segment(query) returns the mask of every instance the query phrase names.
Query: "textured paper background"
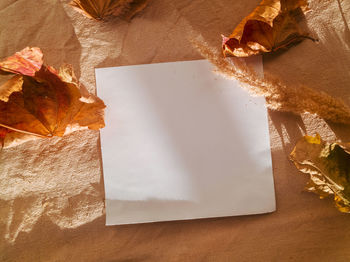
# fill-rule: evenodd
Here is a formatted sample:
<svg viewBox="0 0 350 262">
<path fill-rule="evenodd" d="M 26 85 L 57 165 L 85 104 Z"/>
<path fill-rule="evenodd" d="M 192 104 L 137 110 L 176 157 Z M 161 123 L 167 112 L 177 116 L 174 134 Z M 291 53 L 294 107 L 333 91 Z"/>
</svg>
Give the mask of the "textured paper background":
<svg viewBox="0 0 350 262">
<path fill-rule="evenodd" d="M 0 261 L 248 261 L 348 261 L 350 257 L 350 216 L 337 211 L 330 200 L 320 200 L 314 195 L 302 191 L 306 178 L 298 173 L 288 159 L 288 155 L 297 139 L 304 133 L 314 134 L 317 130 L 327 141 L 334 138 L 350 141 L 349 127 L 326 123 L 316 118 L 306 115 L 300 117 L 285 113 L 269 112 L 269 119 L 277 203 L 277 212 L 265 215 L 108 227 L 104 226 L 105 220 L 103 198 L 104 192 L 101 168 L 98 131 L 80 131 L 63 138 L 31 141 L 14 148 L 5 149 L 0 154 Z M 101 67 L 196 59 L 201 57 L 186 39 L 188 34 L 201 34 L 209 43 L 219 45 L 221 32 L 228 35 L 235 25 L 258 4 L 259 0 L 234 1 L 224 0 L 198 0 L 188 1 L 152 0 L 149 6 L 130 23 L 115 19 L 108 23 L 98 23 L 81 16 L 69 7 L 66 0 L 0 0 L 0 57 L 5 57 L 27 46 L 38 46 L 43 49 L 47 64 L 57 66 L 64 62 L 72 63 L 81 81 L 91 90 L 95 90 L 94 67 Z M 307 24 L 313 36 L 319 39 L 318 43 L 306 41 L 278 56 L 265 56 L 264 61 L 265 70 L 274 72 L 290 84 L 297 82 L 342 98 L 350 105 L 349 87 L 350 81 L 350 32 L 348 24 L 350 19 L 350 1 L 341 0 L 312 0 L 311 5 L 313 12 L 307 14 Z"/>
</svg>

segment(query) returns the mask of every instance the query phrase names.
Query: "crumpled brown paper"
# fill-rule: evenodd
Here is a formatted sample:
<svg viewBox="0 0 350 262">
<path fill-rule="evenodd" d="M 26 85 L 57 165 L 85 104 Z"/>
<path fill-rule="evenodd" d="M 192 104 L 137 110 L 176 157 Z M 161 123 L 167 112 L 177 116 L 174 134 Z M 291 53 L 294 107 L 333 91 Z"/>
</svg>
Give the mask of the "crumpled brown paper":
<svg viewBox="0 0 350 262">
<path fill-rule="evenodd" d="M 272 153 L 277 199 L 277 212 L 269 215 L 110 227 L 104 226 L 104 193 L 98 131 L 80 131 L 60 139 L 31 141 L 14 148 L 4 149 L 0 156 L 0 261 L 211 261 L 231 261 L 235 259 L 250 261 L 278 259 L 285 257 L 298 261 L 319 259 L 345 261 L 350 257 L 349 219 L 310 194 L 299 191 L 305 182 L 288 160 L 287 156 L 298 138 L 306 132 L 311 133 L 316 130 L 325 138 L 350 140 L 347 126 L 331 125 L 309 115 L 298 116 L 274 112 L 269 114 Z M 195 34 L 200 34 L 212 45 L 220 45 L 220 33 L 229 34 L 232 29 L 232 24 L 236 24 L 258 4 L 258 0 L 241 1 L 218 0 L 209 1 L 199 0 L 188 1 L 152 0 L 147 8 L 130 23 L 116 19 L 107 23 L 97 23 L 83 17 L 68 6 L 69 0 L 38 1 L 34 0 L 0 0 L 0 30 L 1 34 L 0 41 L 0 57 L 5 57 L 26 46 L 40 46 L 45 54 L 47 63 L 56 67 L 65 62 L 72 63 L 79 79 L 91 91 L 95 91 L 94 68 L 101 67 L 197 59 L 202 58 L 187 39 Z M 349 104 L 350 61 L 349 40 L 350 3 L 346 1 L 313 1 L 309 4 L 313 11 L 306 16 L 307 25 L 314 35 L 320 40 L 318 44 L 306 41 L 278 56 L 265 57 L 264 62 L 265 71 L 270 72 L 290 83 L 305 83 L 311 88 L 322 90 L 343 99 Z"/>
</svg>

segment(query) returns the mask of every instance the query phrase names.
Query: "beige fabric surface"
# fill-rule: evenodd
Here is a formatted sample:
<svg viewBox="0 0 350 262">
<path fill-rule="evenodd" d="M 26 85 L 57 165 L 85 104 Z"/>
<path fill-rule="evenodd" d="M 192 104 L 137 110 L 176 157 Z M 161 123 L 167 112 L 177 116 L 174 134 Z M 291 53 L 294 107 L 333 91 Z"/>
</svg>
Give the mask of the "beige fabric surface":
<svg viewBox="0 0 350 262">
<path fill-rule="evenodd" d="M 328 123 L 310 115 L 296 116 L 288 113 L 268 112 L 277 203 L 277 211 L 271 214 L 223 218 L 105 227 L 104 191 L 98 131 L 78 131 L 63 138 L 43 139 L 27 142 L 19 146 L 5 149 L 0 153 L 0 261 L 226 261 L 350 261 L 350 215 L 341 213 L 336 210 L 331 200 L 319 200 L 317 196 L 302 191 L 307 178 L 300 174 L 288 159 L 288 155 L 297 140 L 305 133 L 312 134 L 319 132 L 325 140 L 337 139 L 350 142 L 349 127 Z M 27 46 L 38 46 L 43 50 L 47 64 L 57 67 L 64 62 L 72 63 L 80 80 L 91 91 L 95 91 L 94 68 L 101 67 L 197 59 L 202 58 L 188 41 L 188 37 L 201 35 L 212 45 L 221 45 L 220 33 L 228 35 L 235 25 L 258 4 L 260 0 L 207 0 L 151 0 L 149 6 L 130 22 L 114 19 L 106 23 L 89 20 L 70 8 L 67 0 L 0 0 L 0 58 L 5 57 Z M 265 71 L 272 72 L 290 85 L 301 83 L 343 99 L 350 106 L 350 32 L 348 24 L 350 20 L 350 2 L 346 0 L 311 0 L 312 11 L 305 16 L 311 35 L 319 39 L 318 44 L 307 40 L 280 55 L 268 55 L 264 57 Z"/>
</svg>

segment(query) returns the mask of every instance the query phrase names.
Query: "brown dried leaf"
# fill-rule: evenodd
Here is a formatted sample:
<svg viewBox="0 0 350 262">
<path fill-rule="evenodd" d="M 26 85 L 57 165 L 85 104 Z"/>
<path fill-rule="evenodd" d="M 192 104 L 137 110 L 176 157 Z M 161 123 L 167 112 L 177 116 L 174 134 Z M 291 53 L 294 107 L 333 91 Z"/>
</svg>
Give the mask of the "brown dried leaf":
<svg viewBox="0 0 350 262">
<path fill-rule="evenodd" d="M 90 18 L 98 20 L 102 20 L 107 18 L 111 16 L 116 16 L 121 17 L 128 20 L 132 18 L 136 14 L 145 8 L 149 0 L 74 0 L 69 4 L 72 6 L 78 11 L 84 15 Z"/>
<path fill-rule="evenodd" d="M 301 41 L 306 38 L 312 39 L 300 28 L 299 21 L 303 18 L 304 12 L 308 11 L 308 5 L 306 0 L 263 0 L 255 9 L 251 14 L 244 18 L 229 37 L 223 37 L 223 53 L 239 57 L 245 57 L 259 54 L 267 52 L 272 52 L 282 48 L 286 48 Z"/>
<path fill-rule="evenodd" d="M 296 167 L 302 172 L 310 175 L 310 180 L 306 187 L 307 191 L 316 193 L 322 198 L 332 195 L 334 195 L 334 198 L 336 206 L 341 212 L 350 213 L 350 143 L 328 143 L 322 140 L 320 136 L 317 133 L 315 137 L 309 136 L 304 137 L 298 141 L 290 156 Z"/>
<path fill-rule="evenodd" d="M 39 48 L 27 48 L 16 54 L 22 54 L 9 57 L 0 63 L 0 71 L 14 72 L 18 73 L 4 84 L 0 86 L 0 127 L 2 127 L 2 142 L 6 134 L 3 128 L 20 133 L 34 135 L 42 137 L 63 136 L 68 126 L 73 126 L 77 125 L 87 127 L 91 129 L 98 129 L 104 127 L 103 112 L 105 106 L 102 100 L 92 94 L 88 93 L 86 89 L 78 83 L 75 77 L 71 66 L 65 64 L 58 73 L 53 67 L 47 67 L 37 60 L 29 59 L 23 60 L 23 57 L 43 57 Z M 5 70 L 3 65 L 6 65 Z"/>
</svg>

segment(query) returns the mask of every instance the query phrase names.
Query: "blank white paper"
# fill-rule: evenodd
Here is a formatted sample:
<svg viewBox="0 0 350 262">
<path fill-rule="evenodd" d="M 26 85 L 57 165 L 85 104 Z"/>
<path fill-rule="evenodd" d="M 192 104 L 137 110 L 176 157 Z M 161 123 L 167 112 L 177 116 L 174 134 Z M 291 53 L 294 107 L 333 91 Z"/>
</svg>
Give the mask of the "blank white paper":
<svg viewBox="0 0 350 262">
<path fill-rule="evenodd" d="M 106 206 L 106 225 L 112 225 L 201 218 L 255 214 L 275 211 L 275 199 L 267 116 L 263 98 L 253 98 L 234 81 L 225 79 L 213 73 L 211 64 L 204 60 L 103 68 L 96 69 L 96 77 L 98 94 L 107 105 L 105 116 L 106 127 L 101 130 L 101 140 Z"/>
</svg>

